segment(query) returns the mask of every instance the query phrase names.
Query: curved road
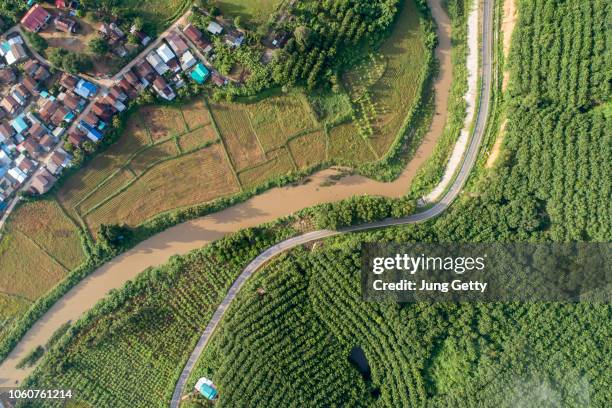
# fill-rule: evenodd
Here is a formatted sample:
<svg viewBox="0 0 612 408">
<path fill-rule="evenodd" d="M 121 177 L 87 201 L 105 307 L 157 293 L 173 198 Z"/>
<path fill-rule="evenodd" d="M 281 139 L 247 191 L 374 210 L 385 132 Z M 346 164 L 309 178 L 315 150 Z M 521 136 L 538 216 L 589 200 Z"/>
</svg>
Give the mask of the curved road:
<svg viewBox="0 0 612 408">
<path fill-rule="evenodd" d="M 472 137 L 460 169 L 453 183 L 441 200 L 427 210 L 400 219 L 388 219 L 378 222 L 363 224 L 342 229 L 337 231 L 325 230 L 315 231 L 285 240 L 267 249 L 254 259 L 242 272 L 230 288 L 226 296 L 216 310 L 191 354 L 180 376 L 175 388 L 170 405 L 171 408 L 178 408 L 180 404 L 180 399 L 189 377 L 203 350 L 226 311 L 244 284 L 257 270 L 274 257 L 295 247 L 314 241 L 340 234 L 422 222 L 438 216 L 446 210 L 460 193 L 476 161 L 478 152 L 485 133 L 491 97 L 493 32 L 492 25 L 494 0 L 483 0 L 482 31 L 483 34 L 481 54 L 482 68 L 482 77 L 480 93 L 480 102 Z M 427 1 L 431 9 L 440 9 L 432 4 L 433 0 Z M 434 18 L 438 20 L 434 11 Z"/>
</svg>

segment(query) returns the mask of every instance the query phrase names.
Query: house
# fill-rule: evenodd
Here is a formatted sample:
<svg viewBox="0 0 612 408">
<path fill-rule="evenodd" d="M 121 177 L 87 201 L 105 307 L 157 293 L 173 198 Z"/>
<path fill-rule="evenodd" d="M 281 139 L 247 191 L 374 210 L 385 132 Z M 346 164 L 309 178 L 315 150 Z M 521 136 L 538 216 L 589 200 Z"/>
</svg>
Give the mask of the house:
<svg viewBox="0 0 612 408">
<path fill-rule="evenodd" d="M 52 173 L 56 175 L 60 173 L 65 168 L 69 166 L 71 158 L 66 152 L 61 149 L 58 149 L 52 153 L 49 157 L 47 161 L 47 169 Z"/>
<path fill-rule="evenodd" d="M 172 32 L 166 36 L 166 40 L 176 55 L 180 57 L 189 50 L 188 46 L 178 33 Z"/>
<path fill-rule="evenodd" d="M 24 75 L 21 81 L 21 84 L 26 88 L 28 92 L 32 95 L 38 94 L 38 82 L 30 76 L 28 75 Z"/>
<path fill-rule="evenodd" d="M 43 135 L 39 141 L 39 144 L 44 151 L 49 152 L 54 145 L 56 144 L 56 140 L 50 135 L 47 133 Z"/>
<path fill-rule="evenodd" d="M 136 89 L 132 86 L 130 82 L 124 76 L 118 83 L 118 87 L 132 99 L 136 98 L 138 93 Z M 140 84 L 141 87 L 140 81 L 137 82 Z"/>
<path fill-rule="evenodd" d="M 43 65 L 39 65 L 37 70 L 36 71 L 33 76 L 34 79 L 38 81 L 43 81 L 49 78 L 50 77 L 50 73 L 48 69 Z"/>
<path fill-rule="evenodd" d="M 43 194 L 49 191 L 57 180 L 45 167 L 39 169 L 32 179 L 30 187 L 30 191 L 34 193 Z"/>
<path fill-rule="evenodd" d="M 24 172 L 18 167 L 13 167 L 8 170 L 8 175 L 13 179 L 20 185 L 24 183 L 27 178 L 27 174 Z"/>
<path fill-rule="evenodd" d="M 136 73 L 140 79 L 141 83 L 146 87 L 154 80 L 155 76 L 155 71 L 153 67 L 147 60 L 142 60 L 136 64 L 135 64 L 134 68 Z"/>
<path fill-rule="evenodd" d="M 117 99 L 123 102 L 125 102 L 128 98 L 128 96 L 122 89 L 119 85 L 115 85 L 109 89 L 109 93 L 115 97 Z"/>
<path fill-rule="evenodd" d="M 104 121 L 108 123 L 111 119 L 114 113 L 112 109 L 108 104 L 102 103 L 102 102 L 98 100 L 93 104 L 92 109 L 93 113 L 99 118 Z"/>
<path fill-rule="evenodd" d="M 124 104 L 118 99 L 111 94 L 109 93 L 103 97 L 102 100 L 105 103 L 111 106 L 120 113 L 126 109 L 126 105 Z"/>
<path fill-rule="evenodd" d="M 11 121 L 11 125 L 15 130 L 18 135 L 21 135 L 29 129 L 30 125 L 25 121 L 25 117 L 23 113 L 22 113 Z"/>
<path fill-rule="evenodd" d="M 112 50 L 113 54 L 114 53 L 118 56 L 122 58 L 126 56 L 128 54 L 128 50 L 121 44 L 115 44 Z"/>
<path fill-rule="evenodd" d="M 181 67 L 179 61 L 175 58 L 168 62 L 168 65 L 171 71 L 175 73 L 177 73 L 181 71 Z"/>
<path fill-rule="evenodd" d="M 48 134 L 47 133 L 46 129 L 39 123 L 37 122 L 32 125 L 28 131 L 31 137 L 35 138 L 36 140 L 41 139 L 44 135 Z"/>
<path fill-rule="evenodd" d="M 199 84 L 203 84 L 211 73 L 208 70 L 202 63 L 198 63 L 195 67 L 190 73 L 190 77 Z"/>
<path fill-rule="evenodd" d="M 191 41 L 205 53 L 211 52 L 212 48 L 211 43 L 204 37 L 203 33 L 191 24 L 189 24 L 184 28 L 183 32 L 187 37 Z"/>
<path fill-rule="evenodd" d="M 244 41 L 245 37 L 245 35 L 241 32 L 237 30 L 233 30 L 231 31 L 225 35 L 225 42 L 232 47 L 236 48 L 241 46 Z"/>
<path fill-rule="evenodd" d="M 74 128 L 68 135 L 67 140 L 68 142 L 77 147 L 84 143 L 86 139 L 87 138 L 85 134 L 82 130 L 78 128 Z"/>
<path fill-rule="evenodd" d="M 99 118 L 92 112 L 88 112 L 82 119 L 82 121 L 83 121 L 92 127 L 97 128 L 100 122 Z"/>
<path fill-rule="evenodd" d="M 77 24 L 76 21 L 70 19 L 62 16 L 57 16 L 54 20 L 54 25 L 57 30 L 69 33 L 75 33 L 77 28 Z"/>
<path fill-rule="evenodd" d="M 0 167 L 4 167 L 9 165 L 12 163 L 12 159 L 4 150 L 0 149 Z"/>
<path fill-rule="evenodd" d="M 182 70 L 186 71 L 198 62 L 190 51 L 186 51 L 185 53 L 181 55 L 180 60 L 180 62 Z"/>
<path fill-rule="evenodd" d="M 89 125 L 83 121 L 82 120 L 79 124 L 79 128 L 83 131 L 90 140 L 94 142 L 97 142 L 103 138 L 103 134 L 97 129 Z"/>
<path fill-rule="evenodd" d="M 22 106 L 26 105 L 27 101 L 28 98 L 30 94 L 26 87 L 21 83 L 19 84 L 18 84 L 13 87 L 10 95 Z"/>
<path fill-rule="evenodd" d="M 162 59 L 158 53 L 154 51 L 152 51 L 147 55 L 146 59 L 157 73 L 160 75 L 164 74 L 170 69 Z"/>
<path fill-rule="evenodd" d="M 79 79 L 74 90 L 75 93 L 80 96 L 87 99 L 94 96 L 97 92 L 97 87 L 92 83 L 83 79 Z"/>
<path fill-rule="evenodd" d="M 17 78 L 14 71 L 10 67 L 0 68 L 0 84 L 10 85 L 15 83 Z"/>
<path fill-rule="evenodd" d="M 64 121 L 68 121 L 71 120 L 71 113 L 65 106 L 61 105 L 60 105 L 53 115 L 51 117 L 50 121 L 53 125 L 57 127 L 62 125 Z"/>
<path fill-rule="evenodd" d="M 44 9 L 40 4 L 35 4 L 30 8 L 21 20 L 21 24 L 23 25 L 25 29 L 31 32 L 37 32 L 44 27 L 51 18 L 51 14 Z"/>
<path fill-rule="evenodd" d="M 38 115 L 41 119 L 44 122 L 48 122 L 53 114 L 54 114 L 59 107 L 59 103 L 54 100 L 50 99 L 45 99 L 45 101 L 42 106 L 38 113 Z"/>
<path fill-rule="evenodd" d="M 146 46 L 151 42 L 151 38 L 145 33 L 139 30 L 137 30 L 135 25 L 130 26 L 130 33 L 134 35 L 137 38 L 141 45 Z"/>
<path fill-rule="evenodd" d="M 159 76 L 153 82 L 153 87 L 160 97 L 168 101 L 173 100 L 176 96 L 171 88 L 164 79 L 163 77 Z"/>
<path fill-rule="evenodd" d="M 0 102 L 0 107 L 2 107 L 8 114 L 13 115 L 19 109 L 20 105 L 18 101 L 16 101 L 12 95 L 6 95 Z"/>
<path fill-rule="evenodd" d="M 65 0 L 55 0 L 55 7 L 59 9 L 62 8 L 66 8 L 66 4 Z"/>
<path fill-rule="evenodd" d="M 32 138 L 26 138 L 21 144 L 21 149 L 27 151 L 31 158 L 37 158 L 40 154 L 42 149 L 41 148 L 39 144 Z"/>
<path fill-rule="evenodd" d="M 63 92 L 59 94 L 57 99 L 63 103 L 68 109 L 74 112 L 80 112 L 84 105 L 84 101 L 78 96 L 71 92 Z"/>
<path fill-rule="evenodd" d="M 71 90 L 75 88 L 76 87 L 79 80 L 78 78 L 65 72 L 63 72 L 60 78 L 59 83 L 63 88 Z"/>
<path fill-rule="evenodd" d="M 135 90 L 139 91 L 145 88 L 143 84 L 139 79 L 137 75 L 131 70 L 129 70 L 124 74 L 124 78 Z"/>
<path fill-rule="evenodd" d="M 35 163 L 24 155 L 20 155 L 15 161 L 15 163 L 24 173 L 28 174 L 32 171 L 33 171 L 35 167 Z"/>
<path fill-rule="evenodd" d="M 164 42 L 161 46 L 156 49 L 157 54 L 160 56 L 163 61 L 163 62 L 167 63 L 172 60 L 176 58 L 176 56 L 172 51 L 169 46 L 165 43 Z"/>
<path fill-rule="evenodd" d="M 6 122 L 2 122 L 1 124 L 0 122 L 0 142 L 4 142 L 12 137 L 15 133 L 14 129 L 7 123 Z"/>
<path fill-rule="evenodd" d="M 8 65 L 12 65 L 25 59 L 28 57 L 25 49 L 22 44 L 17 42 L 11 43 L 9 41 L 5 41 L 0 44 L 0 53 L 6 60 Z"/>
<path fill-rule="evenodd" d="M 212 380 L 205 377 L 201 377 L 203 378 L 198 379 L 195 385 L 195 390 L 199 392 L 202 396 L 208 400 L 213 401 L 218 398 L 218 391 Z"/>
<path fill-rule="evenodd" d="M 272 37 L 272 41 L 271 42 L 274 47 L 279 48 L 283 48 L 286 43 L 287 42 L 289 37 L 287 33 L 285 32 L 280 32 L 278 33 L 274 33 Z"/>
<path fill-rule="evenodd" d="M 117 45 L 120 41 L 124 39 L 125 35 L 121 29 L 114 23 L 106 24 L 108 23 L 103 23 L 99 26 L 98 31 L 109 41 L 109 45 L 113 46 Z"/>
<path fill-rule="evenodd" d="M 23 69 L 26 75 L 33 76 L 38 68 L 39 64 L 36 60 L 32 59 L 27 60 L 23 65 Z"/>
<path fill-rule="evenodd" d="M 223 27 L 219 24 L 216 22 L 213 21 L 209 23 L 207 27 L 207 31 L 215 35 L 218 35 L 222 33 L 223 31 Z"/>
</svg>

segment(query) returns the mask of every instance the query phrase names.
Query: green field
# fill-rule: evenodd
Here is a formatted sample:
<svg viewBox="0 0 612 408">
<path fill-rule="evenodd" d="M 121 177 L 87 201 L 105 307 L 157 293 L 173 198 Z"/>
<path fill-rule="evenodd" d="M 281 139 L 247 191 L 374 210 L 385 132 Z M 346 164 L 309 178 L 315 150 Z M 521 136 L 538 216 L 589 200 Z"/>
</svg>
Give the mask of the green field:
<svg viewBox="0 0 612 408">
<path fill-rule="evenodd" d="M 229 18 L 240 16 L 244 23 L 251 27 L 253 27 L 266 22 L 269 20 L 271 14 L 275 12 L 283 2 L 285 0 L 218 0 L 214 3 L 220 10 L 224 17 Z"/>
<path fill-rule="evenodd" d="M 137 15 L 143 18 L 146 23 L 154 27 L 158 33 L 162 31 L 172 24 L 178 17 L 187 11 L 193 2 L 192 0 L 148 0 L 144 8 L 142 2 L 135 0 L 122 0 L 119 2 L 119 9 L 124 12 Z"/>
</svg>

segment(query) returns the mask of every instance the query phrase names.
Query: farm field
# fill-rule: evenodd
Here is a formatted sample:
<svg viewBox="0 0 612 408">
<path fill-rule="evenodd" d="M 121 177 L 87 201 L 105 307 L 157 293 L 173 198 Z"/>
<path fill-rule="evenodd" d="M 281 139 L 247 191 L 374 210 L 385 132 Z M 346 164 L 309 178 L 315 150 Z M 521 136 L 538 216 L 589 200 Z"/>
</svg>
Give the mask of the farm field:
<svg viewBox="0 0 612 408">
<path fill-rule="evenodd" d="M 214 3 L 221 11 L 224 16 L 240 16 L 247 25 L 254 26 L 264 23 L 268 20 L 271 14 L 276 11 L 283 2 L 283 0 L 219 0 Z"/>
<path fill-rule="evenodd" d="M 137 284 L 124 289 L 139 294 L 116 301 L 108 299 L 105 307 L 99 307 L 90 320 L 82 325 L 65 349 L 48 353 L 39 376 L 31 382 L 42 385 L 62 384 L 76 391 L 75 404 L 102 407 L 121 407 L 140 408 L 167 407 L 175 383 L 177 367 L 186 359 L 201 330 L 241 269 L 246 265 L 255 253 L 293 232 L 288 227 L 275 230 L 244 231 L 180 258 L 176 262 L 142 274 L 137 279 Z M 47 400 L 43 406 L 60 406 L 58 401 Z M 56 365 L 61 360 L 75 363 Z M 112 335 L 107 329 L 112 326 Z"/>
<path fill-rule="evenodd" d="M 193 205 L 238 192 L 240 188 L 235 182 L 231 170 L 226 161 L 220 145 L 216 144 L 178 158 L 164 162 L 154 167 L 119 193 L 111 198 L 86 216 L 86 220 L 90 228 L 95 228 L 101 224 L 125 224 L 134 226 L 158 214 L 175 208 Z"/>
<path fill-rule="evenodd" d="M 20 296 L 0 293 L 0 339 L 3 339 L 17 319 L 25 313 L 32 302 L 25 298 Z"/>
<path fill-rule="evenodd" d="M 179 146 L 182 152 L 188 152 L 196 149 L 204 144 L 212 142 L 218 140 L 218 137 L 213 127 L 209 125 L 205 125 L 195 130 L 185 134 L 180 137 L 178 141 Z"/>
<path fill-rule="evenodd" d="M 288 151 L 283 148 L 269 154 L 269 157 L 268 161 L 260 165 L 245 170 L 238 173 L 239 179 L 244 188 L 250 188 L 255 187 L 270 178 L 284 175 L 295 169 L 292 159 Z"/>
<path fill-rule="evenodd" d="M 192 1 L 188 0 L 148 0 L 145 8 L 143 2 L 136 0 L 120 0 L 119 7 L 129 13 L 134 13 L 142 17 L 145 22 L 154 26 L 157 32 L 161 32 L 175 21 L 181 15 L 186 12 Z"/>
<path fill-rule="evenodd" d="M 154 142 L 173 136 L 184 133 L 187 129 L 187 125 L 184 120 L 180 109 L 162 106 L 148 106 L 141 109 L 141 116 L 146 127 L 150 135 Z"/>
<path fill-rule="evenodd" d="M 326 135 L 324 131 L 315 131 L 317 132 L 308 133 L 295 138 L 289 141 L 288 146 L 289 149 L 297 167 L 301 169 L 307 169 L 326 160 Z"/>
</svg>

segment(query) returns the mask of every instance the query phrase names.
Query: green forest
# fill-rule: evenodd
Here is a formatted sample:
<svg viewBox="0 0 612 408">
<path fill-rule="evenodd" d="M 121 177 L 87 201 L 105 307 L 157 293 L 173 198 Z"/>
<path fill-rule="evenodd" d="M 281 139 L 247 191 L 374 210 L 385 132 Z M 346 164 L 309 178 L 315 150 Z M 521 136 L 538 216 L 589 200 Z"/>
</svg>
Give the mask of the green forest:
<svg viewBox="0 0 612 408">
<path fill-rule="evenodd" d="M 360 242 L 549 242 L 588 241 L 611 242 L 611 173 L 610 58 L 605 36 L 612 5 L 601 0 L 519 0 L 519 15 L 510 55 L 511 80 L 503 104 L 508 122 L 500 159 L 491 171 L 479 170 L 457 202 L 441 218 L 425 223 L 339 237 L 286 254 L 263 269 L 243 288 L 204 353 L 190 384 L 201 374 L 212 378 L 220 391 L 219 407 L 276 406 L 344 406 L 409 407 L 413 406 L 554 407 L 607 406 L 611 399 L 611 305 L 590 303 L 408 303 L 363 303 L 359 297 Z M 182 366 L 216 305 L 240 271 L 259 251 L 307 226 L 309 218 L 302 222 L 290 221 L 241 233 L 140 276 L 136 282 L 116 293 L 81 320 L 43 357 L 43 362 L 26 385 L 31 388 L 63 387 L 77 390 L 78 399 L 97 407 L 165 407 Z M 369 369 L 359 368 L 349 356 L 356 349 L 363 350 Z M 320 222 L 345 224 L 344 217 L 325 216 Z M 196 400 L 184 405 L 206 406 Z"/>
</svg>

